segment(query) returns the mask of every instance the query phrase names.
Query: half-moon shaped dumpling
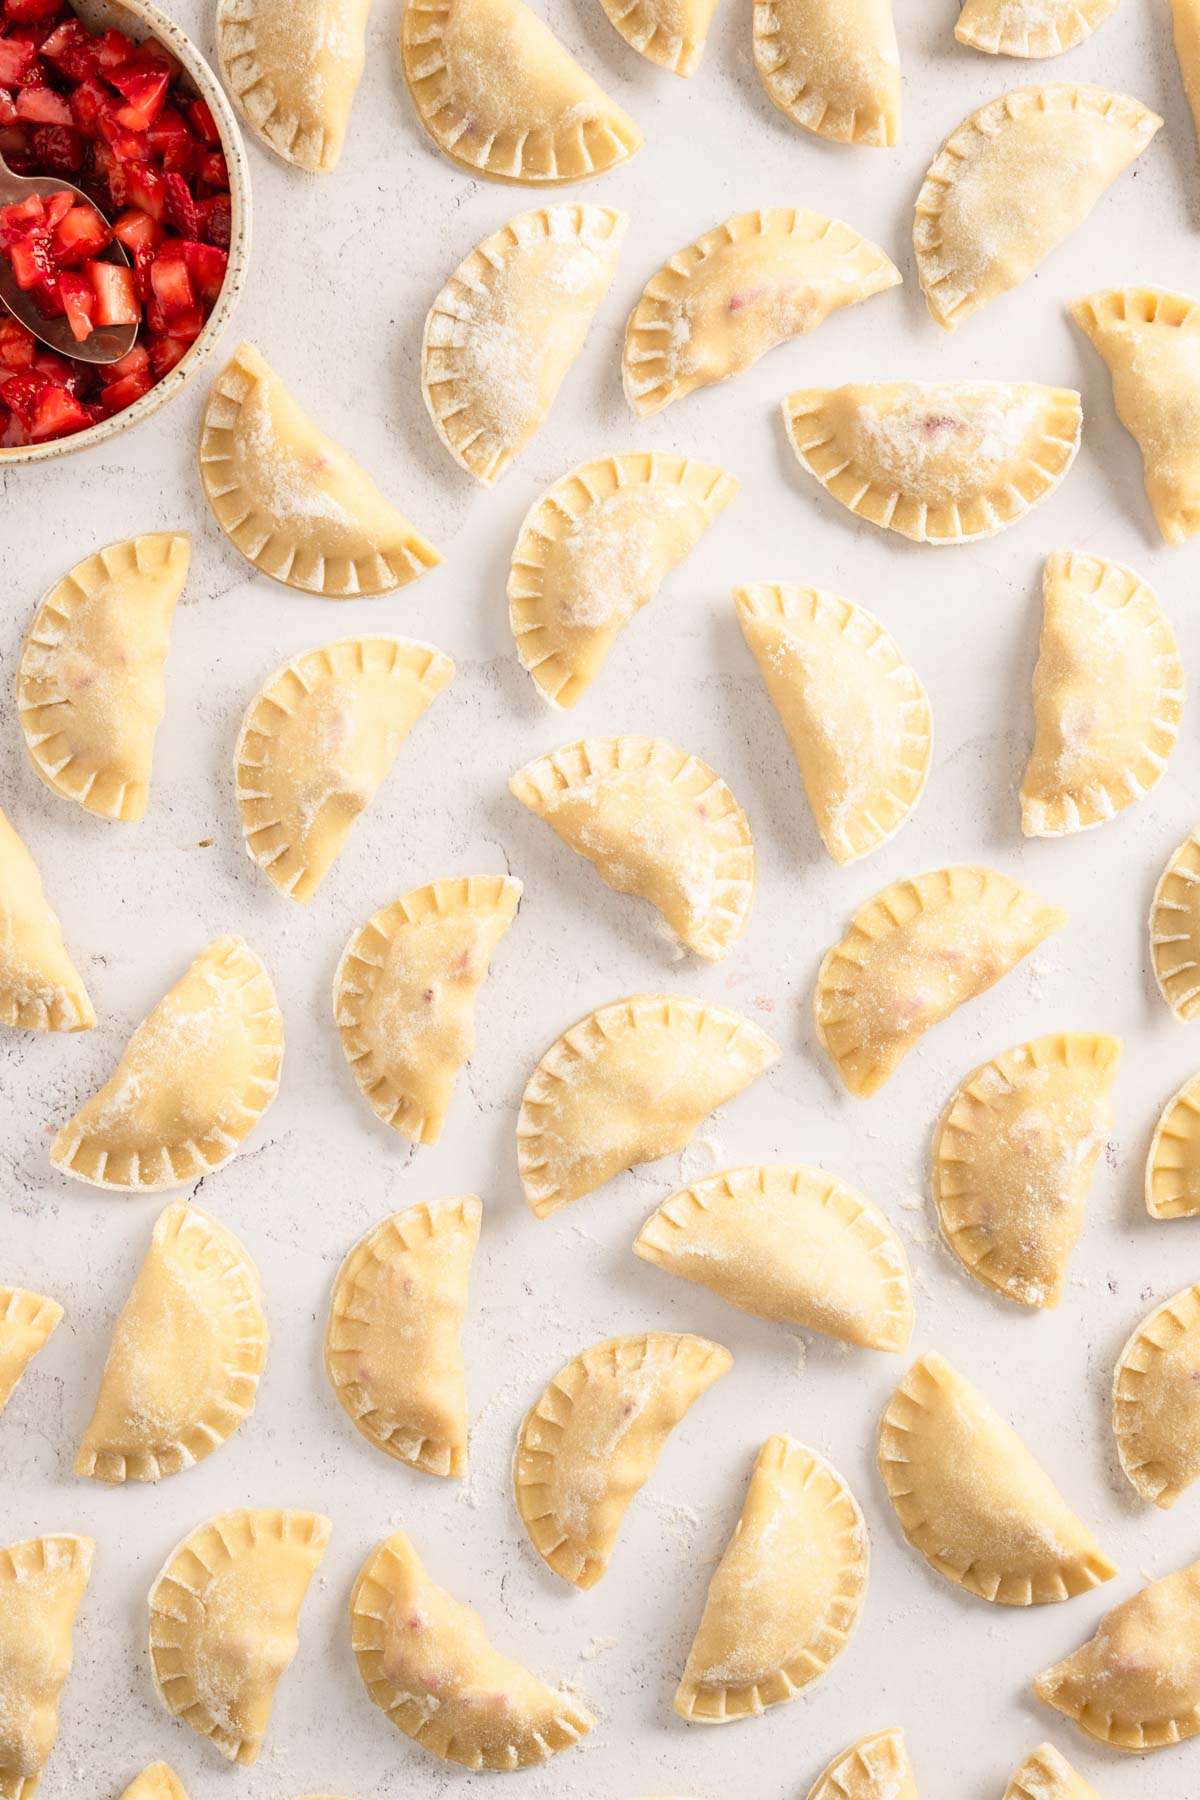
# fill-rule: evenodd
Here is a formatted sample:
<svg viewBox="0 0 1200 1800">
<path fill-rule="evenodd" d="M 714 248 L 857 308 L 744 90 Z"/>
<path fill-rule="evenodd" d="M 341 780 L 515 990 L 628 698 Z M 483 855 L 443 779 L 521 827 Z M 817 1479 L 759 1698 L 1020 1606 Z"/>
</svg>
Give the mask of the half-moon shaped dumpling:
<svg viewBox="0 0 1200 1800">
<path fill-rule="evenodd" d="M 1135 1330 L 1123 1348 L 1115 1370 L 1113 1424 L 1122 1467 L 1140 1496 L 1164 1509 L 1170 1508 L 1200 1475 L 1200 1284 L 1193 1284 L 1154 1309 Z"/>
<path fill-rule="evenodd" d="M 247 709 L 235 752 L 236 793 L 247 851 L 282 892 L 303 903 L 310 899 L 341 851 L 356 818 L 370 805 L 411 728 L 454 675 L 454 664 L 444 653 L 425 643 L 397 637 L 373 636 L 340 640 L 295 657 L 273 673 Z"/>
<path fill-rule="evenodd" d="M 1066 83 L 1013 90 L 992 100 L 961 123 L 946 140 L 926 175 L 915 206 L 914 243 L 919 278 L 932 318 L 950 331 L 997 297 L 1023 282 L 1046 256 L 1083 223 L 1104 192 L 1146 146 L 1163 121 L 1134 98 L 1098 87 Z"/>
<path fill-rule="evenodd" d="M 43 1768 L 55 1744 L 59 1727 L 58 1699 L 73 1664 L 73 1627 L 90 1575 L 95 1545 L 90 1538 L 66 1535 L 33 1538 L 0 1549 L 0 1795 L 5 1800 L 33 1800 Z"/>
<path fill-rule="evenodd" d="M 562 382 L 581 351 L 594 316 L 613 280 L 629 217 L 614 209 L 574 203 L 559 203 L 519 214 L 473 249 L 439 293 L 425 321 L 422 350 L 422 394 L 436 431 L 455 461 L 487 487 L 493 485 L 536 434 L 552 408 Z"/>
<path fill-rule="evenodd" d="M 757 1456 L 740 1519 L 711 1580 L 702 1618 L 673 1704 L 680 1716 L 698 1723 L 720 1724 L 755 1714 L 790 1700 L 822 1676 L 845 1648 L 857 1622 L 865 1596 L 869 1564 L 869 1541 L 860 1508 L 842 1477 L 820 1455 L 785 1435 L 769 1437 Z"/>
<path fill-rule="evenodd" d="M 1097 1161 L 1112 1130 L 1111 1090 L 1121 1055 L 1121 1040 L 1105 1034 L 1061 1032 L 1018 1045 L 972 1071 L 953 1096 L 936 1130 L 933 1149 L 933 1195 L 946 1241 L 969 1273 L 990 1289 L 1022 1305 L 1046 1308 L 1060 1304 L 1071 1257 L 1082 1231 L 1085 1205 Z"/>
<path fill-rule="evenodd" d="M 821 1170 L 795 1165 L 761 1165 L 725 1170 L 673 1195 L 646 1221 L 633 1246 L 635 1254 L 673 1274 L 705 1286 L 748 1313 L 825 1334 L 862 1347 L 898 1352 L 908 1344 L 914 1320 L 909 1266 L 901 1241 L 883 1215 L 845 1184 Z"/>
<path fill-rule="evenodd" d="M 1149 926 L 1152 962 L 1158 988 L 1177 1019 L 1188 1021 L 1200 1011 L 1200 827 L 1173 852 L 1156 887 L 1150 911 Z"/>
<path fill-rule="evenodd" d="M 1053 1745 L 1045 1742 L 1029 1755 L 1015 1771 L 1005 1791 L 1003 1800 L 1102 1800 L 1097 1791 L 1077 1773 Z"/>
<path fill-rule="evenodd" d="M 611 455 L 577 467 L 548 490 L 526 513 L 513 556 L 508 585 L 511 624 L 520 658 L 546 699 L 562 709 L 574 706 L 597 676 L 619 632 L 656 594 L 667 574 L 690 552 L 739 490 L 737 480 L 716 467 L 679 455 L 653 452 Z"/>
<path fill-rule="evenodd" d="M 790 584 L 757 583 L 733 590 L 739 621 L 795 755 L 815 822 L 825 847 L 838 863 L 847 864 L 868 854 L 895 835 L 921 799 L 932 759 L 933 725 L 928 697 L 922 683 L 878 620 L 862 607 L 819 590 Z"/>
<path fill-rule="evenodd" d="M 624 392 L 635 414 L 646 417 L 696 389 L 723 381 L 745 370 L 778 345 L 815 329 L 833 312 L 900 283 L 902 276 L 882 250 L 843 222 L 806 209 L 772 207 L 739 214 L 718 225 L 675 254 L 651 278 L 630 317 L 626 332 L 623 365 Z"/>
<path fill-rule="evenodd" d="M 475 1195 L 463 1195 L 408 1207 L 377 1224 L 351 1249 L 335 1280 L 325 1341 L 325 1367 L 339 1403 L 363 1436 L 388 1455 L 433 1475 L 462 1477 L 468 1468 L 468 1424 L 464 1360 L 459 1338 L 467 1304 L 471 1265 L 481 1229 L 482 1205 Z"/>
<path fill-rule="evenodd" d="M 1200 1074 L 1189 1079 L 1166 1104 L 1157 1123 L 1146 1164 L 1145 1195 L 1147 1210 L 1153 1218 L 1167 1219 L 1200 1215 Z"/>
<path fill-rule="evenodd" d="M 82 979 L 67 953 L 58 918 L 48 905 L 36 863 L 4 813 L 0 809 L 0 1024 L 28 1030 L 70 1032 L 94 1028 L 96 1015 Z"/>
<path fill-rule="evenodd" d="M 1074 1720 L 1085 1734 L 1119 1751 L 1139 1753 L 1182 1742 L 1200 1733 L 1200 1565 L 1200 1561 L 1151 1583 L 1104 1615 L 1094 1636 L 1077 1651 L 1034 1679 L 1034 1692 L 1043 1703 Z"/>
<path fill-rule="evenodd" d="M 798 461 L 848 510 L 883 528 L 937 546 L 967 542 L 993 535 L 1022 517 L 1057 487 L 1076 456 L 1082 428 L 1081 400 L 1076 391 L 1026 382 L 964 381 L 929 383 L 906 381 L 846 385 L 836 389 L 796 390 L 782 403 L 787 432 Z"/>
<path fill-rule="evenodd" d="M 1153 590 L 1125 566 L 1081 552 L 1055 552 L 1046 561 L 1043 577 L 1044 610 L 1038 661 L 1033 678 L 1035 740 L 1020 792 L 1023 832 L 1030 836 L 1061 836 L 1102 823 L 1148 792 L 1161 778 L 1178 733 L 1184 698 L 1184 675 L 1176 637 Z"/>
<path fill-rule="evenodd" d="M 582 1590 L 594 1586 L 607 1569 L 626 1510 L 656 1466 L 670 1434 L 699 1396 L 732 1367 L 732 1357 L 723 1347 L 701 1337 L 653 1331 L 640 1336 L 613 1338 L 588 1348 L 559 1372 L 524 1418 L 518 1436 L 513 1474 L 516 1505 L 534 1548 L 553 1571 Z"/>
<path fill-rule="evenodd" d="M 1009 877 L 981 866 L 955 865 L 892 884 L 858 910 L 845 937 L 826 954 L 820 969 L 813 1003 L 818 1035 L 849 1092 L 869 1098 L 889 1079 L 926 1031 L 999 980 L 1048 936 L 1066 923 L 1067 915 Z"/>
<path fill-rule="evenodd" d="M 164 673 L 173 614 L 187 577 L 191 544 L 187 534 L 155 533 L 113 544 L 80 561 L 40 602 L 27 635 L 17 674 L 18 712 L 27 750 L 35 769 L 49 787 L 101 817 L 131 822 L 145 816 L 155 739 L 166 701 Z"/>
<path fill-rule="evenodd" d="M 1168 543 L 1178 545 L 1200 532 L 1200 304 L 1190 296 L 1157 288 L 1139 286 L 1096 293 L 1071 305 L 1070 314 L 1109 367 L 1117 416 L 1142 452 L 1146 492 L 1160 531 Z"/>
<path fill-rule="evenodd" d="M 965 0 L 955 30 L 956 40 L 982 52 L 1026 58 L 1049 58 L 1071 49 L 1088 37 L 1116 8 L 1120 0 Z"/>
<path fill-rule="evenodd" d="M 642 146 L 642 133 L 625 112 L 602 91 L 524 0 L 406 0 L 402 32 L 401 66 L 422 125 L 443 154 L 473 174 L 531 185 L 568 182 L 599 174 L 628 158 Z"/>
<path fill-rule="evenodd" d="M 329 172 L 340 158 L 356 92 L 365 63 L 365 31 L 371 0 L 308 0 L 299 8 L 287 0 L 219 0 L 216 17 L 216 45 L 223 82 L 254 134 L 284 160 L 310 172 Z"/>
<path fill-rule="evenodd" d="M 144 1769 L 122 1794 L 121 1800 L 189 1800 L 182 1783 L 166 1762 L 158 1762 Z"/>
<path fill-rule="evenodd" d="M 212 1742 L 224 1757 L 248 1765 L 257 1759 L 265 1738 L 276 1687 L 297 1653 L 299 1615 L 310 1581 L 323 1558 L 332 1529 L 328 1518 L 301 1511 L 243 1509 L 220 1514 L 196 1529 L 177 1546 L 151 1589 L 149 1644 L 154 1684 L 166 1709 Z"/>
<path fill-rule="evenodd" d="M 108 1482 L 155 1481 L 200 1462 L 229 1438 L 252 1412 L 269 1342 L 258 1270 L 235 1234 L 191 1203 L 180 1201 L 169 1206 L 156 1223 L 149 1251 L 115 1327 L 96 1406 L 75 1460 L 75 1474 Z"/>
<path fill-rule="evenodd" d="M 1200 136 L 1200 0 L 1171 0 L 1174 44 L 1183 85 L 1198 136 Z"/>
<path fill-rule="evenodd" d="M 701 957 L 716 961 L 729 953 L 746 928 L 755 888 L 755 859 L 749 822 L 727 786 L 707 764 L 665 740 L 629 735 L 581 740 L 535 760 L 513 774 L 508 785 L 517 799 L 549 824 L 570 848 L 591 862 L 604 882 L 618 892 L 635 894 L 658 909 L 669 935 Z"/>
<path fill-rule="evenodd" d="M 283 1024 L 270 978 L 258 957 L 240 937 L 228 936 L 212 941 L 133 1032 L 112 1076 L 57 1133 L 49 1155 L 55 1168 L 100 1188 L 146 1192 L 197 1180 L 229 1161 L 275 1097 L 283 1054 Z"/>
<path fill-rule="evenodd" d="M 359 1574 L 351 1599 L 352 1640 L 360 1675 L 369 1695 L 396 1727 L 432 1754 L 476 1770 L 508 1771 L 541 1763 L 577 1742 L 591 1730 L 596 1720 L 572 1693 L 555 1689 L 492 1648 L 479 1615 L 438 1586 L 427 1575 L 407 1537 L 399 1531 L 376 1548 Z"/>
<path fill-rule="evenodd" d="M 808 1800 L 918 1800 L 917 1788 L 903 1733 L 899 1728 L 893 1728 L 863 1738 L 837 1756 L 819 1777 L 808 1795 Z"/>
<path fill-rule="evenodd" d="M 608 18 L 628 44 L 652 62 L 687 79 L 697 72 L 705 47 L 709 28 L 718 0 L 601 0 Z"/>
<path fill-rule="evenodd" d="M 47 1342 L 64 1316 L 63 1308 L 53 1300 L 25 1289 L 0 1286 L 0 1413 L 4 1409 L 31 1361 Z"/>
<path fill-rule="evenodd" d="M 753 9 L 753 51 L 758 74 L 774 104 L 797 124 L 828 139 L 862 145 L 893 146 L 900 141 L 901 75 L 891 0 L 758 0 Z"/>
<path fill-rule="evenodd" d="M 543 1056 L 525 1089 L 517 1127 L 519 1163 L 524 1193 L 533 1212 L 543 1218 L 599 1187 L 623 1170 L 685 1148 L 708 1113 L 737 1095 L 780 1056 L 779 1048 L 759 1027 L 727 1008 L 675 995 L 637 995 L 595 1010 L 558 1039 Z"/>
<path fill-rule="evenodd" d="M 986 1600 L 1021 1607 L 1065 1600 L 1111 1578 L 1117 1571 L 1011 1427 L 941 1355 L 930 1353 L 917 1360 L 891 1397 L 879 1428 L 878 1467 L 906 1537 L 940 1575 Z"/>
<path fill-rule="evenodd" d="M 505 876 L 449 877 L 411 891 L 378 911 L 351 936 L 334 975 L 333 1007 L 342 1047 L 357 1084 L 379 1118 L 403 1136 L 425 1145 L 438 1142 L 459 1070 L 473 1052 L 475 1000 L 497 946 L 514 919 L 522 891 L 521 882 Z"/>
<path fill-rule="evenodd" d="M 303 412 L 282 381 L 253 345 L 243 342 L 214 383 L 203 418 L 199 458 L 204 493 L 219 525 L 242 555 L 264 573 L 287 586 L 334 599 L 389 592 L 403 586 L 441 561 L 441 556 L 382 494 L 364 471 Z"/>
</svg>

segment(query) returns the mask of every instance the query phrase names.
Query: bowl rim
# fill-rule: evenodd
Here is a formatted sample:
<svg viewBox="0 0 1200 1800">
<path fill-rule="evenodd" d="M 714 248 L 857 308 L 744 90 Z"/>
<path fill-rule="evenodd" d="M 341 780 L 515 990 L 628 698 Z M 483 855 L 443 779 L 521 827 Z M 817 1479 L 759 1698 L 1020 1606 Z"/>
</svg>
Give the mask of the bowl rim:
<svg viewBox="0 0 1200 1800">
<path fill-rule="evenodd" d="M 0 446 L 0 470 L 97 447 L 157 412 L 193 378 L 211 355 L 229 322 L 244 285 L 248 269 L 252 231 L 252 211 L 249 163 L 242 134 L 231 104 L 213 68 L 187 34 L 152 0 L 69 0 L 74 10 L 86 20 L 87 14 L 124 13 L 146 28 L 143 34 L 157 37 L 176 57 L 211 110 L 220 135 L 230 177 L 231 239 L 226 277 L 204 328 L 177 364 L 134 404 L 81 432 L 37 444 Z"/>
</svg>

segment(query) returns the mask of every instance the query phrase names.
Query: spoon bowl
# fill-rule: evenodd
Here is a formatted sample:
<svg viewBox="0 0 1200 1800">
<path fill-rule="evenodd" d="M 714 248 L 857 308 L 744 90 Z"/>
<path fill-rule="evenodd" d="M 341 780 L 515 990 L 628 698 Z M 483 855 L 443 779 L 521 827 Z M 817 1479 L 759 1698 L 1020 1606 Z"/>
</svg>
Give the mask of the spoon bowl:
<svg viewBox="0 0 1200 1800">
<path fill-rule="evenodd" d="M 63 357 L 92 364 L 110 364 L 121 360 L 134 346 L 138 328 L 136 323 L 95 327 L 83 341 L 75 338 L 65 316 L 48 317 L 41 312 L 31 293 L 19 288 L 9 258 L 0 255 L 0 305 L 36 338 Z M 0 208 L 36 196 L 46 200 L 56 194 L 70 194 L 74 201 L 105 217 L 101 209 L 81 190 L 63 179 L 39 175 L 24 177 L 13 173 L 0 153 Z M 130 262 L 127 251 L 118 240 L 113 239 L 98 260 Z"/>
</svg>

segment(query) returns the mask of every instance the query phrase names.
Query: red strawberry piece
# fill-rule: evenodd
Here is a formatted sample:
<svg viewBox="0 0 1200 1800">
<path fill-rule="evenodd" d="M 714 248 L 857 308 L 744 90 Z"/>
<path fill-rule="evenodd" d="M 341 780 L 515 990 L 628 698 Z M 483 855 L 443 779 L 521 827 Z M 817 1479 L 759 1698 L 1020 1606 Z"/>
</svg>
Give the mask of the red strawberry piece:
<svg viewBox="0 0 1200 1800">
<path fill-rule="evenodd" d="M 94 76 L 99 66 L 93 39 L 80 20 L 71 15 L 56 27 L 41 45 L 41 55 L 65 76 L 75 82 L 81 82 Z"/>
<path fill-rule="evenodd" d="M 47 385 L 39 397 L 30 430 L 33 441 L 43 441 L 88 428 L 93 421 L 89 412 L 66 388 Z"/>
<path fill-rule="evenodd" d="M 227 193 L 229 189 L 229 180 L 227 163 L 223 153 L 212 152 L 200 159 L 196 171 L 197 185 L 211 193 Z"/>
<path fill-rule="evenodd" d="M 151 389 L 155 379 L 148 365 L 149 361 L 147 356 L 147 367 L 142 371 L 129 373 L 106 385 L 101 391 L 101 402 L 104 412 L 109 415 L 125 409 Z"/>
<path fill-rule="evenodd" d="M 92 260 L 83 264 L 82 271 L 91 283 L 96 297 L 95 320 L 97 325 L 137 324 L 141 318 L 141 309 L 136 292 L 133 271 L 124 264 Z"/>
<path fill-rule="evenodd" d="M 44 202 L 45 210 L 45 228 L 52 232 L 55 228 L 75 204 L 73 194 L 64 191 L 49 195 Z M 59 129 L 48 127 L 41 129 L 52 130 Z"/>
<path fill-rule="evenodd" d="M 228 250 L 231 242 L 231 203 L 228 195 L 222 194 L 200 202 L 197 208 L 200 219 L 199 235 L 206 242 Z"/>
<path fill-rule="evenodd" d="M 163 177 L 158 170 L 148 164 L 138 162 L 127 165 L 124 179 L 125 196 L 119 203 L 133 205 L 160 222 L 166 218 L 166 192 Z"/>
<path fill-rule="evenodd" d="M 39 396 L 47 384 L 43 376 L 32 370 L 25 374 L 10 376 L 0 384 L 0 399 L 28 426 L 32 424 Z"/>
<path fill-rule="evenodd" d="M 112 228 L 112 233 L 130 252 L 146 248 L 155 249 L 164 240 L 164 229 L 158 221 L 140 209 L 130 208 L 119 215 Z"/>
<path fill-rule="evenodd" d="M 195 241 L 185 241 L 184 246 L 185 261 L 190 279 L 198 294 L 211 305 L 216 299 L 224 282 L 228 260 L 226 252 L 215 246 Z"/>
<path fill-rule="evenodd" d="M 51 19 L 60 11 L 61 0 L 4 0 L 4 15 L 7 20 L 15 24 L 28 24 Z"/>
<path fill-rule="evenodd" d="M 158 334 L 151 338 L 149 349 L 150 358 L 156 379 L 160 380 L 179 362 L 190 346 L 185 339 L 166 334 Z"/>
<path fill-rule="evenodd" d="M 54 261 L 51 254 L 49 237 L 43 233 L 31 233 L 8 245 L 8 253 L 17 285 L 24 291 L 36 290 L 52 281 L 55 273 Z"/>
<path fill-rule="evenodd" d="M 19 120 L 32 124 L 70 127 L 73 121 L 69 104 L 65 98 L 48 87 L 33 87 L 25 86 L 16 94 L 15 107 Z"/>
<path fill-rule="evenodd" d="M 6 89 L 0 87 L 0 127 L 13 125 L 17 120 L 14 98 Z"/>
<path fill-rule="evenodd" d="M 25 84 L 30 70 L 37 59 L 37 52 L 33 44 L 14 37 L 0 37 L 0 85 L 11 89 Z"/>
<path fill-rule="evenodd" d="M 196 99 L 189 103 L 187 113 L 192 129 L 202 142 L 211 146 L 218 146 L 221 140 L 210 108 L 204 99 Z"/>
<path fill-rule="evenodd" d="M 126 99 L 126 104 L 116 109 L 115 115 L 118 121 L 130 131 L 145 132 L 158 116 L 165 102 L 169 81 L 169 73 L 161 67 L 127 67 L 115 72 L 111 77 L 113 84 Z"/>
<path fill-rule="evenodd" d="M 32 368 L 36 347 L 36 340 L 30 332 L 16 320 L 8 316 L 0 318 L 0 370 L 11 372 Z"/>
<path fill-rule="evenodd" d="M 128 62 L 136 53 L 136 46 L 118 30 L 110 28 L 94 40 L 98 65 L 106 76 L 110 76 Z"/>
<path fill-rule="evenodd" d="M 35 194 L 24 201 L 12 203 L 0 209 L 0 247 L 6 246 L 36 230 L 45 228 L 45 206 L 40 196 Z"/>
<path fill-rule="evenodd" d="M 41 169 L 50 174 L 71 178 L 81 169 L 84 158 L 84 142 L 77 132 L 65 126 L 40 126 L 32 133 L 31 150 Z"/>
<path fill-rule="evenodd" d="M 90 281 L 82 274 L 65 270 L 58 278 L 59 295 L 68 324 L 75 339 L 81 342 L 91 334 L 95 321 L 95 295 Z"/>
<path fill-rule="evenodd" d="M 113 364 L 105 365 L 102 372 L 106 383 L 114 379 L 136 374 L 147 374 L 150 368 L 149 352 L 143 344 L 137 342 L 126 355 Z"/>
<path fill-rule="evenodd" d="M 196 304 L 196 297 L 191 285 L 181 247 L 170 241 L 158 254 L 150 272 L 154 297 L 169 325 L 174 319 L 190 315 Z"/>
<path fill-rule="evenodd" d="M 185 238 L 194 238 L 198 236 L 200 220 L 195 200 L 182 176 L 176 173 L 167 173 L 163 177 L 167 221 Z"/>
<path fill-rule="evenodd" d="M 112 235 L 106 222 L 94 207 L 74 203 L 57 225 L 52 233 L 52 249 L 60 267 L 72 267 L 89 257 L 93 257 L 108 244 Z"/>
</svg>

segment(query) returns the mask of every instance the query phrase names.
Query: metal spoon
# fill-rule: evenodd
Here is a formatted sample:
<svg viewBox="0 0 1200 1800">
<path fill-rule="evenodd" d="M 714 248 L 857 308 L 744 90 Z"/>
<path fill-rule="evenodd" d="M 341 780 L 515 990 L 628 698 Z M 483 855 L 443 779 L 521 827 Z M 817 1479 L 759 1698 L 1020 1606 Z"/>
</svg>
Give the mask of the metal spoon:
<svg viewBox="0 0 1200 1800">
<path fill-rule="evenodd" d="M 76 340 L 64 316 L 46 318 L 37 307 L 32 294 L 18 287 L 8 258 L 0 254 L 0 305 L 45 345 L 66 358 L 91 364 L 110 364 L 119 361 L 133 348 L 138 328 L 137 323 L 96 327 L 85 340 Z M 59 193 L 69 193 L 75 200 L 104 215 L 89 196 L 67 181 L 43 175 L 24 177 L 13 173 L 0 152 L 0 206 L 22 201 L 35 194 L 44 199 Z M 123 245 L 115 238 L 101 255 L 101 260 L 122 261 L 128 266 L 130 258 Z"/>
</svg>

